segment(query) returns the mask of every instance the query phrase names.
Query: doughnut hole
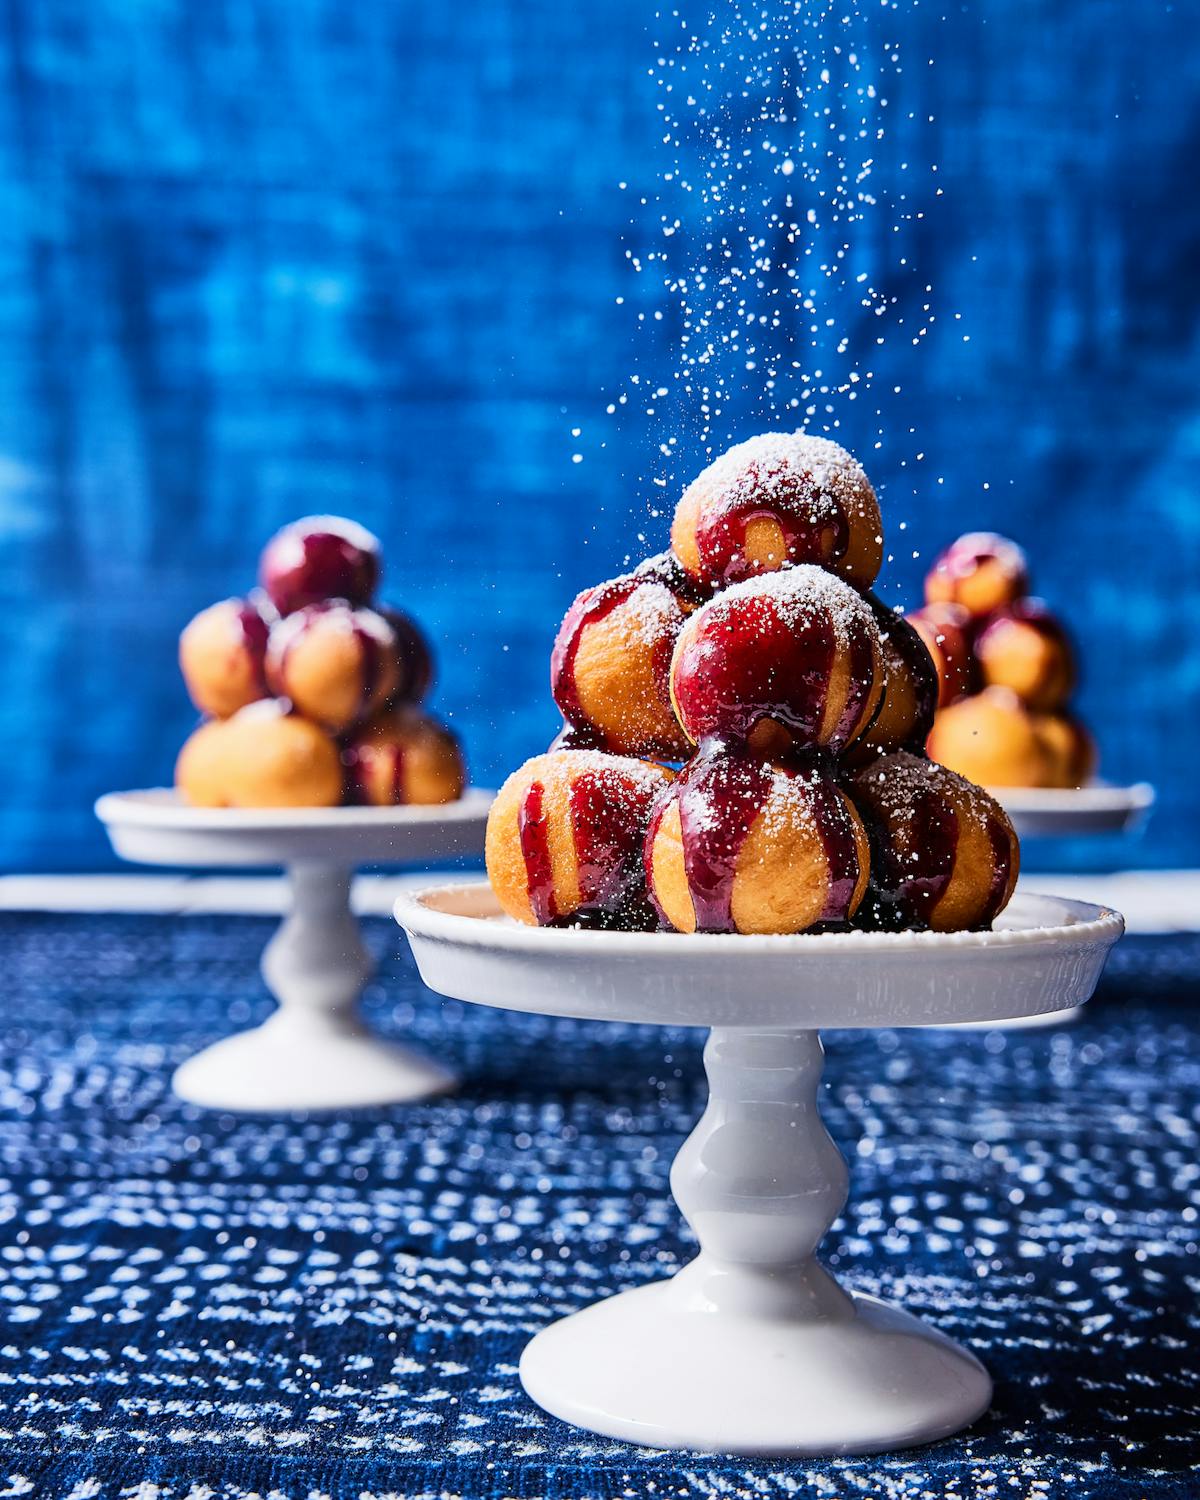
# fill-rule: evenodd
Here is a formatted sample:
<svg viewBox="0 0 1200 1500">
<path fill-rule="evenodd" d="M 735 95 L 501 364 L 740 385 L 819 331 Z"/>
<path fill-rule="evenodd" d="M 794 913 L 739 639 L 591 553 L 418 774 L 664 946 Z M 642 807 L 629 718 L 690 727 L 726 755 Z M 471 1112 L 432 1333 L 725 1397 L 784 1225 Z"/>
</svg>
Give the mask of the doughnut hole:
<svg viewBox="0 0 1200 1500">
<path fill-rule="evenodd" d="M 1063 706 L 1076 683 L 1073 653 L 1066 632 L 1042 602 L 1036 600 L 1020 600 L 988 621 L 975 642 L 975 651 L 984 685 L 1010 689 L 1030 708 L 1042 712 L 1051 712 Z"/>
<path fill-rule="evenodd" d="M 745 745 L 764 759 L 818 747 L 841 753 L 873 721 L 883 690 L 882 645 L 871 609 L 856 591 L 816 566 L 801 565 L 733 586 L 706 603 L 686 620 L 678 636 L 671 668 L 671 695 L 678 721 L 693 744 L 712 739 L 734 746 Z"/>
<path fill-rule="evenodd" d="M 946 768 L 904 751 L 882 757 L 853 775 L 848 787 L 867 827 L 871 842 L 871 892 L 864 911 L 872 913 L 875 925 L 924 928 L 946 932 L 987 927 L 1010 900 L 1019 869 L 1019 845 L 1010 821 L 998 803 L 983 789 Z"/>
<path fill-rule="evenodd" d="M 446 727 L 413 705 L 399 705 L 374 717 L 344 746 L 342 757 L 356 801 L 375 806 L 445 804 L 461 798 L 466 782 L 465 764 L 457 737 Z"/>
<path fill-rule="evenodd" d="M 305 608 L 291 614 L 272 628 L 266 656 L 266 677 L 272 692 L 289 699 L 300 711 L 335 734 L 343 733 L 389 701 L 401 685 L 397 639 L 389 624 L 380 614 L 337 601 Z"/>
<path fill-rule="evenodd" d="M 978 694 L 960 700 L 938 714 L 927 743 L 929 757 L 979 785 L 999 787 L 1043 787 L 1053 784 L 1054 766 L 1052 753 L 1037 730 L 1036 720 L 1014 694 L 1004 688 L 989 688 Z"/>
<path fill-rule="evenodd" d="M 253 703 L 228 719 L 201 726 L 184 745 L 176 764 L 176 784 L 183 799 L 196 806 L 257 808 L 337 806 L 342 801 L 343 777 L 338 747 L 322 729 L 274 699 Z"/>
<path fill-rule="evenodd" d="M 215 718 L 227 718 L 246 705 L 267 696 L 264 663 L 270 625 L 262 607 L 256 600 L 235 598 L 219 602 L 198 613 L 183 630 L 179 644 L 179 663 L 190 698 L 200 712 Z"/>
<path fill-rule="evenodd" d="M 840 924 L 852 917 L 864 895 L 869 871 L 869 850 L 865 830 L 851 802 L 831 780 L 816 774 L 719 755 L 692 763 L 661 803 L 652 824 L 646 852 L 652 897 L 664 921 L 679 932 L 797 933 L 828 923 Z"/>
<path fill-rule="evenodd" d="M 651 925 L 643 853 L 653 803 L 673 779 L 668 769 L 645 762 L 586 750 L 561 750 L 533 758 L 511 775 L 502 786 L 489 815 L 485 848 L 487 872 L 498 901 L 511 917 L 531 925 L 591 924 L 624 927 Z"/>
<path fill-rule="evenodd" d="M 828 439 L 796 432 L 762 434 L 735 446 L 707 467 L 686 489 L 676 507 L 671 533 L 672 550 L 692 577 L 711 587 L 721 587 L 792 564 L 803 563 L 825 567 L 861 589 L 871 586 L 882 562 L 882 528 L 877 498 L 863 470 L 848 451 Z"/>
<path fill-rule="evenodd" d="M 553 696 L 567 723 L 597 746 L 615 754 L 682 759 L 688 752 L 688 742 L 677 721 L 670 699 L 669 676 L 672 652 L 689 606 L 668 586 L 652 577 L 632 574 L 583 591 L 572 604 L 558 632 L 552 656 L 551 683 Z"/>
<path fill-rule="evenodd" d="M 1024 594 L 1028 587 L 1028 570 L 1025 554 L 1016 544 L 995 533 L 975 532 L 960 537 L 940 554 L 925 579 L 925 596 L 928 603 L 952 603 L 964 608 L 973 619 L 979 620 L 1005 607 Z"/>
</svg>

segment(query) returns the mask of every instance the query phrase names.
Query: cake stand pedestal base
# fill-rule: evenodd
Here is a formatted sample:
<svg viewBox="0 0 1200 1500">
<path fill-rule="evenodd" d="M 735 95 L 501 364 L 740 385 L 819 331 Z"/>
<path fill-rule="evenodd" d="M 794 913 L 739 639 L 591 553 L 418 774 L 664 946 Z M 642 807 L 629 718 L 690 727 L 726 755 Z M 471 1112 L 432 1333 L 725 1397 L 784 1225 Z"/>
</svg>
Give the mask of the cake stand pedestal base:
<svg viewBox="0 0 1200 1500">
<path fill-rule="evenodd" d="M 912 1315 L 869 1297 L 846 1294 L 814 1257 L 817 1244 L 846 1201 L 847 1168 L 818 1115 L 817 1096 L 823 1053 L 817 1032 L 756 1032 L 718 1027 L 704 1049 L 711 1100 L 672 1168 L 672 1192 L 703 1246 L 699 1256 L 671 1279 L 606 1299 L 545 1329 L 526 1347 L 519 1370 L 531 1399 L 558 1417 L 606 1436 L 654 1446 L 753 1455 L 807 1455 L 879 1451 L 934 1440 L 972 1423 L 989 1405 L 992 1381 L 974 1356 Z"/>
<path fill-rule="evenodd" d="M 279 1007 L 261 1026 L 216 1042 L 182 1064 L 174 1074 L 173 1089 L 184 1101 L 214 1109 L 261 1112 L 358 1107 L 415 1101 L 452 1089 L 455 1077 L 433 1061 L 373 1037 L 357 1018 L 358 998 L 374 969 L 350 906 L 351 870 L 310 861 L 288 866 L 292 902 L 290 912 L 264 952 L 261 972 Z"/>
</svg>

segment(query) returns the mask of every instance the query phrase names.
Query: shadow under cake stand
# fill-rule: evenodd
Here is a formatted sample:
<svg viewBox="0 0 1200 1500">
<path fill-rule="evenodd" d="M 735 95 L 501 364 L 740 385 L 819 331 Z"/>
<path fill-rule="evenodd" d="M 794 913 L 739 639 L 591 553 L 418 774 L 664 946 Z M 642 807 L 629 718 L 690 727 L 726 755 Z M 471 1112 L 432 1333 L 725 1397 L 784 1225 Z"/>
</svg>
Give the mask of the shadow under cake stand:
<svg viewBox="0 0 1200 1500">
<path fill-rule="evenodd" d="M 371 1035 L 358 1016 L 358 999 L 374 969 L 349 902 L 354 869 L 361 864 L 430 861 L 481 853 L 492 792 L 470 789 L 460 801 L 444 805 L 383 808 L 214 809 L 187 807 L 170 788 L 107 794 L 95 806 L 117 854 L 131 862 L 155 865 L 218 867 L 285 867 L 290 889 L 290 911 L 262 955 L 262 974 L 279 1007 L 262 1025 L 216 1042 L 182 1064 L 172 1077 L 175 1092 L 190 1103 L 237 1112 L 353 1107 L 419 1100 L 446 1090 L 456 1081 L 439 1063 Z"/>
<path fill-rule="evenodd" d="M 817 1028 L 916 1026 L 1044 1012 L 1088 999 L 1124 922 L 1113 910 L 1050 897 L 1018 896 L 991 932 L 780 936 L 629 934 L 525 927 L 504 917 L 486 885 L 472 883 L 402 896 L 395 907 L 427 986 L 450 997 L 550 1015 L 711 1028 L 704 1055 L 710 1094 L 703 1117 L 676 1157 L 670 1176 L 672 1192 L 701 1245 L 698 1257 L 669 1279 L 609 1297 L 544 1329 L 524 1350 L 519 1375 L 531 1399 L 557 1417 L 608 1437 L 659 1447 L 758 1455 L 807 1455 L 882 1451 L 944 1437 L 975 1421 L 988 1407 L 992 1388 L 987 1372 L 970 1352 L 898 1307 L 843 1290 L 815 1257 L 818 1244 L 847 1201 L 848 1171 L 817 1110 L 823 1051 Z"/>
</svg>

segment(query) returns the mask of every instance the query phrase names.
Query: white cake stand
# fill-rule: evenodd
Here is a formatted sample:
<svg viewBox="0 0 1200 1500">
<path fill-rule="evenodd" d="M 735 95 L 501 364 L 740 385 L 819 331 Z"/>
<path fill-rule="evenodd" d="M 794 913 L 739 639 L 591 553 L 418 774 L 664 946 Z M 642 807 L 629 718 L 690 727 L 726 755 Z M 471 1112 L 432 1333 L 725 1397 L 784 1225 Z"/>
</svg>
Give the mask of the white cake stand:
<svg viewBox="0 0 1200 1500">
<path fill-rule="evenodd" d="M 525 1348 L 519 1371 L 528 1394 L 550 1413 L 596 1433 L 652 1446 L 757 1455 L 807 1455 L 880 1451 L 939 1438 L 970 1424 L 989 1406 L 992 1382 L 975 1356 L 901 1309 L 843 1290 L 815 1258 L 817 1245 L 846 1202 L 847 1169 L 817 1112 L 823 1052 L 818 1027 L 896 1027 L 1036 1013 L 1080 1003 L 1091 994 L 1123 921 L 1115 911 L 1048 897 L 1017 897 L 993 932 L 754 937 L 730 935 L 622 934 L 523 927 L 502 916 L 487 886 L 473 883 L 402 897 L 395 908 L 428 986 L 453 998 L 560 1016 L 711 1027 L 704 1057 L 711 1092 L 707 1109 L 672 1165 L 671 1189 L 702 1247 L 696 1259 L 670 1279 L 614 1296 L 547 1327 Z"/>
<path fill-rule="evenodd" d="M 1126 786 L 1097 782 L 1080 788 L 1058 789 L 1004 787 L 990 789 L 991 794 L 1004 806 L 1020 838 L 1085 836 L 1124 833 L 1132 830 L 1146 817 L 1155 800 L 1154 787 L 1144 782 Z"/>
<path fill-rule="evenodd" d="M 263 953 L 262 972 L 279 1008 L 260 1026 L 215 1043 L 181 1065 L 172 1079 L 175 1092 L 188 1102 L 228 1111 L 270 1111 L 350 1107 L 418 1100 L 450 1088 L 454 1077 L 434 1061 L 371 1036 L 358 1017 L 357 1001 L 373 969 L 349 903 L 352 872 L 360 864 L 435 860 L 481 852 L 492 793 L 472 789 L 457 803 L 426 807 L 238 810 L 189 808 L 169 788 L 108 794 L 95 804 L 117 854 L 130 861 L 156 865 L 222 867 L 286 867 L 291 889 L 291 911 Z"/>
</svg>

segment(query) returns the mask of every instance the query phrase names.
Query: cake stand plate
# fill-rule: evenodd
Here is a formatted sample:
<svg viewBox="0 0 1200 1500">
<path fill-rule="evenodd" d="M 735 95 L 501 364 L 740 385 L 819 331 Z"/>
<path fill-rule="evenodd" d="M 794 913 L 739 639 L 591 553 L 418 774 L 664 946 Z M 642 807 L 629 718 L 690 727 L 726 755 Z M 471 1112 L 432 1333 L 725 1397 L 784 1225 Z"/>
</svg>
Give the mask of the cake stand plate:
<svg viewBox="0 0 1200 1500">
<path fill-rule="evenodd" d="M 472 883 L 401 897 L 395 908 L 427 985 L 453 998 L 560 1016 L 709 1027 L 705 1061 L 710 1091 L 707 1109 L 672 1165 L 671 1189 L 701 1245 L 697 1258 L 670 1279 L 614 1296 L 547 1327 L 525 1349 L 519 1370 L 528 1395 L 553 1415 L 608 1437 L 655 1446 L 751 1455 L 808 1455 L 881 1451 L 937 1439 L 972 1423 L 990 1404 L 991 1380 L 973 1354 L 901 1309 L 843 1290 L 816 1258 L 816 1247 L 846 1201 L 847 1169 L 817 1112 L 823 1052 L 817 1028 L 921 1026 L 1053 1011 L 1088 999 L 1124 923 L 1112 910 L 1048 897 L 1018 896 L 991 932 L 780 936 L 629 934 L 524 927 L 504 917 L 486 885 Z"/>
<path fill-rule="evenodd" d="M 96 810 L 118 855 L 133 862 L 156 865 L 220 867 L 286 867 L 291 893 L 291 910 L 263 953 L 262 973 L 279 1007 L 261 1026 L 217 1042 L 182 1064 L 172 1078 L 176 1094 L 194 1104 L 231 1111 L 272 1111 L 342 1108 L 418 1100 L 452 1088 L 454 1077 L 437 1063 L 403 1047 L 381 1041 L 368 1032 L 358 1016 L 358 999 L 373 970 L 350 905 L 352 871 L 360 864 L 435 860 L 481 852 L 492 793 L 472 789 L 457 803 L 425 807 L 276 809 L 210 809 L 187 807 L 169 788 L 108 794 L 97 801 Z"/>
<path fill-rule="evenodd" d="M 1096 783 L 1073 789 L 1056 789 L 1008 787 L 990 788 L 991 793 L 1005 808 L 1020 838 L 1043 837 L 1070 837 L 1122 833 L 1132 830 L 1146 817 L 1155 800 L 1154 787 L 1145 782 L 1124 786 Z"/>
</svg>

